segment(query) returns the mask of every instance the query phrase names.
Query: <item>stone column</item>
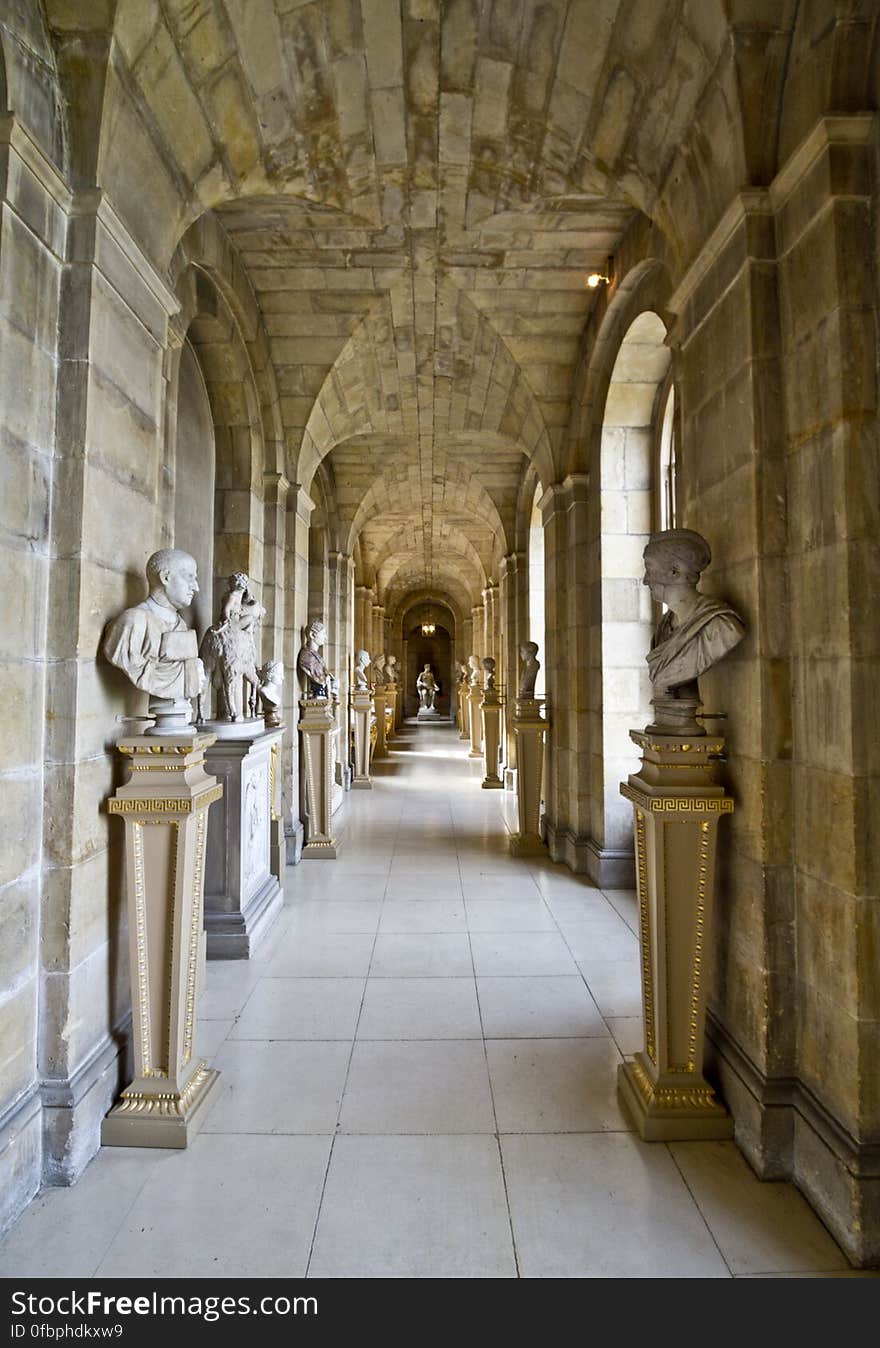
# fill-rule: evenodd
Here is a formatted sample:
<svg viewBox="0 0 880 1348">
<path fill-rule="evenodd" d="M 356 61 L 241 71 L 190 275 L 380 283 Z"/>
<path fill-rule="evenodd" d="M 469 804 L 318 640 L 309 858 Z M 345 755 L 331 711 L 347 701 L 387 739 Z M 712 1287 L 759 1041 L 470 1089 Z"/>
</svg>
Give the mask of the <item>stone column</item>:
<svg viewBox="0 0 880 1348">
<path fill-rule="evenodd" d="M 498 689 L 484 689 L 480 706 L 480 712 L 482 720 L 482 730 L 485 748 L 485 775 L 482 784 L 482 789 L 503 789 L 503 782 L 499 772 L 499 757 L 501 730 L 502 701 Z"/>
<path fill-rule="evenodd" d="M 209 806 L 223 795 L 223 786 L 205 772 L 205 751 L 214 737 L 191 735 L 176 737 L 125 737 L 117 747 L 129 761 L 129 777 L 108 802 L 109 813 L 121 815 L 125 824 L 125 866 L 129 931 L 135 1076 L 102 1124 L 101 1138 L 103 1145 L 184 1148 L 202 1125 L 220 1076 L 194 1054 L 196 1001 Z"/>
<path fill-rule="evenodd" d="M 264 525 L 263 584 L 261 599 L 267 613 L 262 625 L 262 660 L 274 659 L 283 660 L 283 649 L 285 594 L 284 574 L 285 568 L 286 506 L 289 483 L 282 473 L 267 472 L 263 474 L 264 496 Z"/>
<path fill-rule="evenodd" d="M 705 969 L 711 944 L 716 837 L 720 816 L 733 813 L 734 802 L 715 780 L 715 765 L 725 746 L 719 737 L 692 738 L 632 731 L 630 736 L 642 751 L 642 767 L 619 788 L 634 807 L 645 1047 L 619 1068 L 618 1090 L 644 1141 L 700 1140 L 733 1136 L 733 1121 L 703 1077 L 706 994 Z"/>
<path fill-rule="evenodd" d="M 528 639 L 527 620 L 528 575 L 526 565 L 526 553 L 513 553 L 503 558 L 499 591 L 499 606 L 501 618 L 501 644 L 504 655 L 505 679 L 508 689 L 508 694 L 503 721 L 504 735 L 504 784 L 506 790 L 514 790 L 516 781 L 516 740 L 513 728 L 513 692 L 518 686 L 520 661 L 519 650 L 521 642 Z M 538 654 L 542 660 L 546 658 L 543 651 Z"/>
<path fill-rule="evenodd" d="M 519 832 L 510 839 L 510 850 L 513 855 L 547 854 L 540 832 L 543 770 L 544 762 L 544 737 L 549 725 L 542 715 L 543 699 L 518 697 L 515 702 L 513 725 L 516 738 L 517 768 L 516 784 Z"/>
<path fill-rule="evenodd" d="M 386 701 L 386 690 L 384 685 L 376 684 L 374 688 L 374 704 L 376 720 L 377 734 L 373 752 L 373 760 L 387 757 L 386 740 L 386 719 L 385 715 Z"/>
<path fill-rule="evenodd" d="M 206 749 L 207 767 L 225 787 L 223 797 L 210 815 L 205 886 L 205 923 L 208 959 L 249 959 L 280 913 L 283 902 L 283 889 L 271 865 L 273 797 L 273 764 L 285 730 L 279 727 L 245 738 L 221 737 Z"/>
<path fill-rule="evenodd" d="M 302 629 L 308 619 L 309 549 L 309 523 L 314 504 L 300 484 L 293 484 L 289 492 L 286 540 L 288 601 L 285 605 L 284 662 L 287 673 L 284 685 L 284 718 L 290 726 L 297 725 L 300 715 L 298 681 L 294 673 L 302 639 Z M 304 800 L 301 784 L 303 775 L 300 770 L 301 736 L 291 733 L 281 743 L 281 803 L 287 862 L 295 865 L 301 857 L 304 830 L 301 816 Z"/>
<path fill-rule="evenodd" d="M 481 708 L 483 689 L 477 685 L 470 687 L 468 698 L 469 706 L 469 726 L 470 748 L 468 756 L 472 758 L 479 758 L 483 757 L 482 738 L 482 723 Z"/>
<path fill-rule="evenodd" d="M 373 700 L 369 690 L 356 690 L 351 693 L 351 706 L 354 734 L 354 767 L 351 784 L 352 789 L 371 789 L 372 785 L 370 774 L 370 725 L 373 708 Z"/>
<path fill-rule="evenodd" d="M 326 656 L 328 666 L 337 678 L 338 686 L 340 732 L 337 738 L 337 749 L 341 787 L 346 788 L 350 785 L 351 773 L 348 722 L 349 700 L 349 668 L 352 643 L 352 599 L 353 559 L 347 554 L 331 553 L 328 560 L 330 605 L 329 641 Z"/>
<path fill-rule="evenodd" d="M 332 832 L 332 815 L 334 776 L 333 736 L 338 727 L 328 698 L 303 698 L 299 699 L 301 709 L 299 727 L 302 739 L 306 812 L 306 839 L 302 853 L 304 857 L 335 859 L 338 853 L 338 843 Z"/>
</svg>

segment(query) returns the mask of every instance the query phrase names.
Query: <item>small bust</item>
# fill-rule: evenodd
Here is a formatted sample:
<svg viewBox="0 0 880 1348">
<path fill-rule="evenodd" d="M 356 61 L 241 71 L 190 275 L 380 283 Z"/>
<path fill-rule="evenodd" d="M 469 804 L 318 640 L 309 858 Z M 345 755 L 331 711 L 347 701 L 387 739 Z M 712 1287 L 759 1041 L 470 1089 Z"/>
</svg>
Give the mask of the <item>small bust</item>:
<svg viewBox="0 0 880 1348">
<path fill-rule="evenodd" d="M 392 684 L 396 683 L 397 675 L 397 657 L 392 654 L 387 657 L 385 675 L 387 684 Z"/>
<path fill-rule="evenodd" d="M 495 690 L 495 678 L 496 662 L 494 658 L 490 657 L 484 657 L 482 661 L 482 666 L 484 673 L 484 678 L 483 683 L 486 690 Z"/>
<path fill-rule="evenodd" d="M 677 701 L 683 704 L 679 711 L 699 706 L 698 677 L 717 663 L 744 638 L 745 628 L 740 616 L 725 602 L 702 594 L 697 588 L 701 573 L 711 562 L 711 549 L 701 534 L 685 529 L 671 529 L 652 534 L 643 552 L 645 567 L 644 584 L 649 586 L 653 600 L 668 607 L 658 624 L 647 659 L 654 695 L 653 704 L 657 713 L 656 729 L 677 729 L 682 722 L 673 704 Z M 692 713 L 685 729 L 691 733 Z"/>
<path fill-rule="evenodd" d="M 284 667 L 282 662 L 275 660 L 268 660 L 259 671 L 260 678 L 259 697 L 266 726 L 274 728 L 281 724 L 282 701 L 282 686 L 284 679 Z"/>
<path fill-rule="evenodd" d="M 521 666 L 519 688 L 519 698 L 534 698 L 536 682 L 541 663 L 537 660 L 538 644 L 532 641 L 527 641 L 521 645 L 520 650 Z"/>
<path fill-rule="evenodd" d="M 144 601 L 124 611 L 110 624 L 103 642 L 103 651 L 109 662 L 123 671 L 134 686 L 150 695 L 150 715 L 157 717 L 156 731 L 176 729 L 174 725 L 160 726 L 161 717 L 174 715 L 179 729 L 191 722 L 191 708 L 187 711 L 186 700 L 200 695 L 205 679 L 204 669 L 198 654 L 198 640 L 181 615 L 198 591 L 196 562 L 190 554 L 178 549 L 161 549 L 150 556 L 145 566 L 149 593 Z M 184 703 L 183 707 L 171 708 L 171 703 Z"/>
<path fill-rule="evenodd" d="M 326 697 L 330 675 L 326 665 L 319 652 L 327 640 L 325 624 L 321 618 L 316 617 L 311 619 L 303 631 L 303 644 L 297 657 L 297 667 L 304 693 L 307 697 Z"/>
<path fill-rule="evenodd" d="M 380 686 L 384 686 L 386 679 L 386 674 L 385 670 L 386 658 L 383 652 L 373 657 L 373 666 L 375 678 L 375 683 Z"/>
<path fill-rule="evenodd" d="M 480 686 L 480 658 L 475 654 L 468 655 L 468 664 L 470 672 L 469 681 L 471 687 L 476 688 Z"/>
<path fill-rule="evenodd" d="M 458 666 L 459 672 L 457 681 L 459 685 L 466 684 L 468 681 L 469 675 L 468 666 L 460 662 Z"/>
<path fill-rule="evenodd" d="M 354 674 L 356 691 L 367 691 L 368 687 L 368 681 L 366 671 L 370 664 L 370 655 L 368 651 L 364 650 L 360 650 L 356 652 Z"/>
</svg>

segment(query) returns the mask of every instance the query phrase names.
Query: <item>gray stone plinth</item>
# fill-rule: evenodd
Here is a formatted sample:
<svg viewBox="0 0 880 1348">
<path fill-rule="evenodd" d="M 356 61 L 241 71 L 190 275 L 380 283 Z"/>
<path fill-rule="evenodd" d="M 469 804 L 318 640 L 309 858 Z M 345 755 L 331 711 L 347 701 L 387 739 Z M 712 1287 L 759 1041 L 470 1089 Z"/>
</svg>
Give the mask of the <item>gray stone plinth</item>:
<svg viewBox="0 0 880 1348">
<path fill-rule="evenodd" d="M 205 914 L 208 959 L 250 958 L 280 912 L 284 897 L 277 873 L 273 873 L 272 830 L 273 746 L 281 744 L 283 726 L 247 738 L 218 740 L 207 752 L 208 770 L 224 784 L 224 795 L 210 815 L 206 863 Z"/>
</svg>

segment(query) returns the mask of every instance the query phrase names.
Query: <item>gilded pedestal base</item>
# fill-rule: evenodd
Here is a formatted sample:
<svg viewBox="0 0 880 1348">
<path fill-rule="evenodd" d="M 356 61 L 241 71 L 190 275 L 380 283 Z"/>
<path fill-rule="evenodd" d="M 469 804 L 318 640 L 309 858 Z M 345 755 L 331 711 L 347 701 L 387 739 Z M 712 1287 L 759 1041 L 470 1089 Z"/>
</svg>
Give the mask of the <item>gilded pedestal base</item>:
<svg viewBox="0 0 880 1348">
<path fill-rule="evenodd" d="M 125 865 L 129 931 L 135 1076 L 101 1126 L 104 1145 L 183 1148 L 204 1120 L 219 1077 L 194 1055 L 196 1011 L 202 944 L 208 808 L 223 795 L 223 787 L 205 771 L 205 749 L 215 741 L 212 735 L 164 736 L 154 738 L 125 736 L 118 746 L 129 766 L 129 777 L 108 803 L 109 813 L 122 816 L 125 826 Z"/>
<path fill-rule="evenodd" d="M 481 785 L 483 789 L 503 789 L 503 782 L 498 772 L 501 728 L 501 700 L 498 690 L 486 689 L 483 694 L 481 705 L 482 726 L 484 743 L 485 775 Z"/>
<path fill-rule="evenodd" d="M 376 734 L 372 755 L 374 761 L 387 757 L 386 739 L 387 735 L 387 722 L 386 713 L 387 699 L 384 685 L 376 685 L 374 691 L 374 703 Z"/>
<path fill-rule="evenodd" d="M 724 747 L 717 737 L 690 737 L 633 731 L 630 736 L 642 751 L 642 766 L 619 789 L 633 803 L 643 1011 L 644 1048 L 619 1069 L 618 1094 L 645 1141 L 720 1139 L 733 1136 L 733 1121 L 703 1076 L 706 997 L 705 962 L 710 943 L 718 820 L 733 811 L 734 803 L 715 779 L 716 766 Z"/>
<path fill-rule="evenodd" d="M 481 707 L 483 692 L 481 687 L 472 687 L 468 695 L 469 713 L 468 717 L 470 746 L 468 758 L 483 758 L 482 731 L 482 722 Z"/>
<path fill-rule="evenodd" d="M 351 784 L 351 789 L 372 789 L 372 782 L 370 776 L 370 729 L 373 705 L 372 696 L 368 690 L 355 690 L 349 695 L 352 715 L 354 747 L 354 760 Z"/>
<path fill-rule="evenodd" d="M 548 724 L 541 716 L 542 699 L 516 698 L 512 723 L 516 747 L 516 783 L 519 831 L 510 839 L 510 852 L 514 856 L 546 855 L 546 847 L 540 835 L 540 818 L 542 794 L 543 758 L 544 738 Z"/>
<path fill-rule="evenodd" d="M 338 853 L 338 843 L 332 832 L 333 797 L 335 782 L 335 759 L 333 737 L 338 727 L 328 698 L 301 698 L 300 703 L 301 711 L 299 729 L 302 736 L 302 757 L 306 819 L 305 823 L 306 839 L 301 855 L 306 858 L 335 859 Z"/>
</svg>

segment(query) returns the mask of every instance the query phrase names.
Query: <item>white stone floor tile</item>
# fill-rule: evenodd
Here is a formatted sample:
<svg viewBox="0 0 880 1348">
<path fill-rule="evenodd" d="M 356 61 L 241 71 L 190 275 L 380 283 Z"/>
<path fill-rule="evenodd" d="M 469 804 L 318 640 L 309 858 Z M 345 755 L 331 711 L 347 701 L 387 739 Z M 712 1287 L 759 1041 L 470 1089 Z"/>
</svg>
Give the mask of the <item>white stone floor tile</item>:
<svg viewBox="0 0 880 1348">
<path fill-rule="evenodd" d="M 170 1152 L 152 1149 L 102 1148 L 76 1185 L 70 1188 L 50 1188 L 43 1191 L 25 1211 L 20 1220 L 0 1245 L 0 1277 L 91 1277 L 155 1167 L 167 1161 Z"/>
<path fill-rule="evenodd" d="M 531 1039 L 487 1041 L 486 1049 L 499 1132 L 518 1133 L 628 1131 L 633 1127 L 617 1101 L 617 1069 L 621 1058 L 612 1040 L 608 1037 L 577 1039 Z"/>
<path fill-rule="evenodd" d="M 525 1136 L 500 1138 L 520 1274 L 525 1277 L 557 1278 L 730 1277 L 730 1273 L 665 1146 L 641 1143 L 634 1135 L 608 1134 L 587 1136 Z"/>
<path fill-rule="evenodd" d="M 502 1171 L 495 1138 L 470 1136 L 400 1137 L 340 1137 L 335 1140 L 309 1272 L 314 1277 L 413 1278 L 500 1278 L 516 1276 Z"/>
<path fill-rule="evenodd" d="M 734 1275 L 763 1273 L 828 1272 L 847 1269 L 847 1261 L 814 1212 L 791 1184 L 759 1181 L 733 1142 L 670 1143 L 670 1151 Z"/>
<path fill-rule="evenodd" d="M 228 1041 L 223 1046 L 213 1064 L 221 1071 L 222 1092 L 203 1125 L 205 1133 L 264 1134 L 332 1133 L 336 1124 L 351 1050 L 348 1042 Z"/>
<path fill-rule="evenodd" d="M 627 960 L 601 960 L 579 961 L 578 966 L 597 1005 L 604 1017 L 624 1017 L 629 1018 L 642 1015 L 640 969 L 638 960 L 635 956 Z"/>
<path fill-rule="evenodd" d="M 379 926 L 379 934 L 445 933 L 467 932 L 467 922 L 464 901 L 459 899 L 426 899 L 422 900 L 387 900 L 384 905 Z"/>
<path fill-rule="evenodd" d="M 476 933 L 504 933 L 557 931 L 557 924 L 541 898 L 504 899 L 466 899 L 467 922 L 469 930 Z"/>
<path fill-rule="evenodd" d="M 304 1276 L 332 1139 L 319 1137 L 231 1137 L 200 1134 L 185 1152 L 178 1152 L 152 1174 L 99 1267 L 98 1276 L 126 1276 L 136 1269 L 138 1277 L 300 1277 Z"/>
<path fill-rule="evenodd" d="M 474 978 L 382 978 L 370 977 L 356 1037 L 363 1040 L 466 1039 L 483 1040 Z"/>
<path fill-rule="evenodd" d="M 608 1037 L 609 1032 L 581 977 L 564 975 L 536 977 L 482 977 L 477 980 L 477 985 L 484 1035 L 488 1039 Z"/>
<path fill-rule="evenodd" d="M 451 728 L 408 726 L 368 792 L 349 794 L 339 820 L 343 844 L 339 861 L 309 861 L 286 872 L 284 912 L 252 961 L 209 962 L 198 1010 L 197 1048 L 222 1074 L 222 1091 L 190 1149 L 180 1152 L 104 1148 L 74 1188 L 45 1190 L 0 1246 L 0 1276 L 298 1276 L 305 1272 L 313 1233 L 312 1277 L 512 1277 L 549 1277 L 876 1277 L 853 1270 L 792 1185 L 759 1183 L 732 1143 L 641 1144 L 616 1101 L 617 1064 L 643 1045 L 636 895 L 630 890 L 602 891 L 550 860 L 511 858 L 508 845 L 516 799 L 508 792 L 481 792 L 482 769 Z"/>
<path fill-rule="evenodd" d="M 369 934 L 355 934 L 319 932 L 304 939 L 297 931 L 291 931 L 279 950 L 267 966 L 266 971 L 270 977 L 356 977 L 367 975 L 375 937 Z"/>
<path fill-rule="evenodd" d="M 469 939 L 466 933 L 411 933 L 407 934 L 386 934 L 377 936 L 370 971 L 371 977 L 465 977 L 473 973 Z"/>
<path fill-rule="evenodd" d="M 577 974 L 577 966 L 562 937 L 557 932 L 473 934 L 471 938 L 474 966 L 477 976 L 527 975 L 532 976 Z"/>
<path fill-rule="evenodd" d="M 484 1048 L 480 1041 L 444 1041 L 382 1042 L 359 1040 L 355 1043 L 340 1119 L 341 1131 L 348 1133 L 426 1133 L 494 1133 L 495 1127 Z"/>
<path fill-rule="evenodd" d="M 365 978 L 287 978 L 267 977 L 258 984 L 229 1036 L 230 1040 L 351 1040 L 354 1036 L 365 988 Z"/>
</svg>

